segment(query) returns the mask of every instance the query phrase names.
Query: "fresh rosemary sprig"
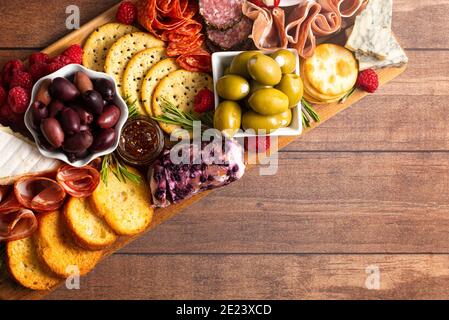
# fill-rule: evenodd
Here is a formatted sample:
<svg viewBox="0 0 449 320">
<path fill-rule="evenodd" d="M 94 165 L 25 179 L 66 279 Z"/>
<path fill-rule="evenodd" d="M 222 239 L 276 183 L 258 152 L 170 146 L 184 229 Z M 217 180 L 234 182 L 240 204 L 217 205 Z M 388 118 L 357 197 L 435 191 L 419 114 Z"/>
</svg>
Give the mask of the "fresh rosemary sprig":
<svg viewBox="0 0 449 320">
<path fill-rule="evenodd" d="M 356 90 L 356 87 L 354 87 L 343 97 L 342 98 L 339 102 L 341 104 L 345 103 L 346 102 L 348 98 L 352 96 Z"/>
<path fill-rule="evenodd" d="M 208 112 L 201 116 L 196 115 L 191 112 L 186 112 L 179 109 L 166 99 L 162 98 L 161 104 L 161 108 L 163 112 L 162 116 L 152 117 L 156 121 L 172 125 L 176 125 L 180 126 L 184 129 L 189 130 L 193 130 L 193 123 L 196 121 L 200 121 L 203 128 L 213 128 L 213 118 L 212 113 Z"/>
<path fill-rule="evenodd" d="M 313 107 L 308 101 L 303 98 L 302 101 L 303 108 L 302 109 L 302 119 L 304 127 L 309 127 L 311 126 L 311 122 L 312 120 L 315 122 L 319 123 L 321 120 L 319 116 L 316 112 Z"/>
<path fill-rule="evenodd" d="M 114 153 L 104 156 L 102 161 L 101 176 L 102 181 L 107 185 L 108 183 L 108 176 L 110 171 L 115 175 L 118 180 L 124 183 L 128 180 L 135 183 L 140 183 L 142 179 L 140 176 L 136 175 L 128 170 L 127 168 L 116 155 Z"/>
<path fill-rule="evenodd" d="M 124 99 L 128 107 L 129 113 L 129 114 L 128 118 L 130 119 L 135 117 L 139 115 L 137 108 L 137 100 L 132 101 L 130 100 L 130 96 L 125 96 Z"/>
</svg>

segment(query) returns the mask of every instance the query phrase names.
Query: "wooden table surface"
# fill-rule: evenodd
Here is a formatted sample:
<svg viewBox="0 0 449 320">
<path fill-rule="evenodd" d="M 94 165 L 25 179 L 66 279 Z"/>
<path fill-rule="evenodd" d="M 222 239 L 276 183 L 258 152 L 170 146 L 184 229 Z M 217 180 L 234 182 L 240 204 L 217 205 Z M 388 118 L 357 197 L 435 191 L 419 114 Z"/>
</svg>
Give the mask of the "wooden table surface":
<svg viewBox="0 0 449 320">
<path fill-rule="evenodd" d="M 394 0 L 394 31 L 410 58 L 409 68 L 402 76 L 298 140 L 280 153 L 278 175 L 270 177 L 261 177 L 257 169 L 249 171 L 242 180 L 213 194 L 104 261 L 89 275 L 81 280 L 81 290 L 60 289 L 49 295 L 49 299 L 338 299 L 449 298 L 449 38 L 447 16 L 449 0 Z M 83 24 L 119 1 L 113 0 L 92 1 L 84 0 L 0 0 L 0 65 L 10 58 L 25 58 L 32 52 L 47 46 L 69 32 L 65 27 L 66 7 L 75 3 L 80 9 Z M 370 286 L 369 270 L 379 270 L 380 289 Z"/>
</svg>

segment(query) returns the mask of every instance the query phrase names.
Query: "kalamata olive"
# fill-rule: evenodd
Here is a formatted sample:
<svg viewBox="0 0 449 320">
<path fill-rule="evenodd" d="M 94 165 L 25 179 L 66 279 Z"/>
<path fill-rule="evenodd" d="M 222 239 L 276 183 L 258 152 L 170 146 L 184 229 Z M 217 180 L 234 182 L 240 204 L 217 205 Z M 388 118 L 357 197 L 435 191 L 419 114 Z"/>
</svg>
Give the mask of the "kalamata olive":
<svg viewBox="0 0 449 320">
<path fill-rule="evenodd" d="M 96 91 L 90 90 L 92 91 L 88 91 L 83 94 L 83 100 L 87 109 L 93 113 L 98 115 L 102 113 L 103 112 L 104 104 L 101 94 Z"/>
<path fill-rule="evenodd" d="M 91 152 L 100 152 L 105 150 L 111 147 L 114 143 L 116 139 L 116 133 L 114 129 L 105 129 L 98 132 L 90 149 Z"/>
<path fill-rule="evenodd" d="M 51 102 L 49 106 L 49 117 L 52 118 L 56 117 L 65 107 L 64 104 L 57 100 L 55 100 Z"/>
<path fill-rule="evenodd" d="M 54 79 L 50 88 L 51 88 L 50 92 L 55 99 L 65 102 L 67 102 L 75 100 L 80 94 L 80 93 L 76 86 L 73 84 L 68 80 L 64 78 L 59 77 Z"/>
<path fill-rule="evenodd" d="M 116 94 L 116 92 L 115 85 L 110 81 L 106 79 L 99 79 L 95 81 L 95 90 L 99 92 L 106 101 L 111 102 L 114 98 Z"/>
<path fill-rule="evenodd" d="M 77 133 L 80 132 L 80 127 L 81 123 L 80 118 L 77 112 L 74 110 L 70 108 L 65 108 L 61 111 L 60 115 L 60 119 L 61 125 L 65 133 L 69 135 L 72 135 Z"/>
<path fill-rule="evenodd" d="M 89 131 L 85 131 L 76 134 L 65 139 L 63 146 L 63 150 L 69 153 L 73 153 L 75 154 L 84 152 L 86 150 L 92 145 L 93 141 L 93 137 L 91 132 Z"/>
<path fill-rule="evenodd" d="M 56 148 L 60 148 L 62 145 L 64 141 L 65 135 L 63 130 L 60 124 L 56 119 L 52 118 L 48 118 L 43 120 L 42 121 L 40 127 L 42 133 L 45 138 L 52 146 Z"/>
<path fill-rule="evenodd" d="M 84 150 L 84 151 L 77 153 L 68 153 L 67 156 L 70 162 L 72 162 L 72 163 L 80 159 L 83 159 L 87 157 L 90 153 L 88 150 Z"/>
<path fill-rule="evenodd" d="M 91 129 L 91 127 L 89 125 L 85 124 L 81 124 L 80 127 L 80 132 L 86 131 L 90 131 Z"/>
<path fill-rule="evenodd" d="M 121 111 L 120 110 L 117 106 L 113 105 L 109 105 L 107 106 L 106 106 L 103 112 L 98 118 L 96 123 L 100 128 L 105 129 L 113 128 L 117 123 L 119 120 L 121 115 Z"/>
<path fill-rule="evenodd" d="M 81 72 L 77 72 L 75 75 L 74 79 L 74 83 L 80 92 L 82 94 L 83 94 L 87 91 L 89 91 L 93 90 L 93 84 L 91 80 L 85 73 Z"/>
<path fill-rule="evenodd" d="M 51 98 L 49 90 L 49 88 L 51 84 L 51 80 L 49 79 L 47 79 L 42 82 L 36 95 L 36 99 L 35 100 L 40 102 L 46 106 L 48 106 L 51 102 Z"/>
<path fill-rule="evenodd" d="M 76 111 L 80 117 L 81 125 L 89 125 L 93 122 L 94 118 L 92 114 L 83 108 L 79 106 L 76 105 L 71 108 Z"/>
<path fill-rule="evenodd" d="M 48 117 L 49 113 L 48 107 L 46 105 L 39 101 L 35 101 L 32 105 L 32 114 L 31 112 L 32 122 L 35 129 L 39 128 L 40 124 L 42 120 Z"/>
</svg>

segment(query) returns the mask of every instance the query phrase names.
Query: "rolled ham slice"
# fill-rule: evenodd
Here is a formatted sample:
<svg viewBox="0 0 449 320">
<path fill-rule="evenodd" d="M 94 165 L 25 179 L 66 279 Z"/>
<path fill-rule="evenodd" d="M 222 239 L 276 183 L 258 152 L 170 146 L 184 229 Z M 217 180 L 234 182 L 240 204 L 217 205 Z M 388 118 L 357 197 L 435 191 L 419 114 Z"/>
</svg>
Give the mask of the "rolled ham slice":
<svg viewBox="0 0 449 320">
<path fill-rule="evenodd" d="M 17 200 L 23 207 L 39 212 L 45 212 L 57 210 L 63 205 L 66 195 L 65 190 L 55 181 L 51 179 L 40 177 L 25 177 L 18 180 L 14 185 L 14 193 Z"/>
<path fill-rule="evenodd" d="M 38 226 L 37 218 L 31 210 L 21 208 L 23 209 L 14 210 L 14 209 L 0 213 L 0 241 L 13 241 L 22 239 L 31 236 L 36 230 Z"/>
<path fill-rule="evenodd" d="M 65 165 L 60 168 L 57 173 L 56 177 L 57 181 L 64 189 L 67 193 L 74 197 L 79 198 L 85 198 L 91 196 L 98 186 L 100 182 L 100 174 L 95 168 L 91 166 L 87 166 L 80 168 L 75 168 L 69 165 Z"/>
</svg>

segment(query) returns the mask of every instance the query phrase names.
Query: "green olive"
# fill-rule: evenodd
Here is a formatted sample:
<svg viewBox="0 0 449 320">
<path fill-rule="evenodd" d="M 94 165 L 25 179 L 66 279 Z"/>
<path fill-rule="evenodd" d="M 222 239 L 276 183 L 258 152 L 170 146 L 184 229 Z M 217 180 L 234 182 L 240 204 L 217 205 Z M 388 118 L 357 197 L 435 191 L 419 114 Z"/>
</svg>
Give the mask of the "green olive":
<svg viewBox="0 0 449 320">
<path fill-rule="evenodd" d="M 220 103 L 215 111 L 214 118 L 214 128 L 223 132 L 230 137 L 234 136 L 236 132 L 240 129 L 241 125 L 242 116 L 242 112 L 241 108 L 239 104 L 233 101 L 225 101 Z"/>
<path fill-rule="evenodd" d="M 268 85 L 261 84 L 254 80 L 251 80 L 250 83 L 250 89 L 249 96 L 251 95 L 258 90 L 268 88 L 272 88 L 272 86 L 268 86 Z"/>
<path fill-rule="evenodd" d="M 289 101 L 287 95 L 276 89 L 270 88 L 260 89 L 250 96 L 249 101 L 248 101 L 251 108 L 258 113 L 264 115 L 273 115 L 285 112 L 289 107 Z"/>
<path fill-rule="evenodd" d="M 271 86 L 275 86 L 281 81 L 282 75 L 281 69 L 277 62 L 270 57 L 263 54 L 258 54 L 248 59 L 248 71 L 252 78 L 261 84 Z"/>
<path fill-rule="evenodd" d="M 248 51 L 241 53 L 235 57 L 234 58 L 231 63 L 230 68 L 230 73 L 239 75 L 246 78 L 246 79 L 250 79 L 250 76 L 247 68 L 248 60 L 258 53 L 257 51 Z"/>
<path fill-rule="evenodd" d="M 252 129 L 257 131 L 260 130 L 265 130 L 267 133 L 280 128 L 287 127 L 291 124 L 292 118 L 292 113 L 291 109 L 289 109 L 282 113 L 274 115 L 268 116 L 261 115 L 253 111 L 249 111 L 244 114 L 242 118 L 242 125 L 244 130 Z"/>
<path fill-rule="evenodd" d="M 272 54 L 271 56 L 278 64 L 281 68 L 283 74 L 287 74 L 296 72 L 295 71 L 297 62 L 297 58 L 294 53 L 286 49 L 282 49 Z"/>
<path fill-rule="evenodd" d="M 292 108 L 297 106 L 301 100 L 303 96 L 304 91 L 303 84 L 301 79 L 298 75 L 294 74 L 287 74 L 282 77 L 281 83 L 280 81 L 279 85 L 275 87 L 284 93 L 288 97 L 289 101 L 289 107 Z"/>
<path fill-rule="evenodd" d="M 248 81 L 242 77 L 235 75 L 226 75 L 219 79 L 217 83 L 217 87 L 216 89 L 219 96 L 224 99 L 228 100 L 237 101 L 243 99 L 249 94 L 250 88 Z"/>
</svg>

